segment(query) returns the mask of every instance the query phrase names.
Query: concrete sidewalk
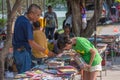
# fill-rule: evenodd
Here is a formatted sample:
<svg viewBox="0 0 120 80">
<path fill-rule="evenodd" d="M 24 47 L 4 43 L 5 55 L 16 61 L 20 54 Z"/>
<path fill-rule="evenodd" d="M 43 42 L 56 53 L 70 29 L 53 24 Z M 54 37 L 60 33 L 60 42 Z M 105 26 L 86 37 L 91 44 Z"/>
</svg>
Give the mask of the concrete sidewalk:
<svg viewBox="0 0 120 80">
<path fill-rule="evenodd" d="M 97 35 L 115 35 L 120 33 L 120 24 L 114 24 L 112 25 L 105 25 L 97 26 Z M 115 30 L 116 28 L 117 30 L 118 31 Z"/>
<path fill-rule="evenodd" d="M 105 73 L 106 72 L 102 71 L 102 80 L 120 80 L 120 57 L 115 57 L 116 60 L 112 63 L 114 64 L 112 66 L 110 61 L 107 62 L 107 74 L 105 77 Z M 97 33 L 99 35 L 114 35 L 120 33 L 120 25 L 118 22 L 117 24 L 107 25 L 98 26 L 97 29 L 98 30 Z M 115 27 L 116 28 L 118 29 L 118 32 L 114 32 Z M 99 76 L 97 80 L 100 80 Z"/>
<path fill-rule="evenodd" d="M 115 60 L 113 65 L 110 64 L 110 61 L 107 65 L 107 75 L 105 77 L 105 73 L 106 72 L 102 71 L 102 80 L 120 80 L 120 57 L 114 57 L 117 59 Z M 99 76 L 97 80 L 100 80 Z"/>
</svg>

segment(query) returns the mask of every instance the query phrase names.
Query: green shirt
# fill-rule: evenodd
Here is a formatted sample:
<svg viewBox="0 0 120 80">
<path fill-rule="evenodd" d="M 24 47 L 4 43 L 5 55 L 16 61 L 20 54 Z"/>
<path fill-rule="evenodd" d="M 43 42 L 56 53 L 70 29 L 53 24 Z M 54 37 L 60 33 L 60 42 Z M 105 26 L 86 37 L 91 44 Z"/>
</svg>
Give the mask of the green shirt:
<svg viewBox="0 0 120 80">
<path fill-rule="evenodd" d="M 76 52 L 81 54 L 81 56 L 85 61 L 88 65 L 89 64 L 91 56 L 90 49 L 95 49 L 96 50 L 96 54 L 92 64 L 92 66 L 95 66 L 101 63 L 102 59 L 96 48 L 95 48 L 93 44 L 89 43 L 91 42 L 89 41 L 85 38 L 81 37 L 76 37 L 76 44 L 77 45 L 73 46 L 73 48 Z"/>
</svg>

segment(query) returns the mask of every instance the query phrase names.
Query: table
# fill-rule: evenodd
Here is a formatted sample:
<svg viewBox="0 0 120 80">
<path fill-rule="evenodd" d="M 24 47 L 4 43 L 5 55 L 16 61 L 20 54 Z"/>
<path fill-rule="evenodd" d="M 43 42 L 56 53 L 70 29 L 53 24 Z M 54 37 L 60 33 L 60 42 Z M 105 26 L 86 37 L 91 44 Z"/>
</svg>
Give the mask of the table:
<svg viewBox="0 0 120 80">
<path fill-rule="evenodd" d="M 108 44 L 104 43 L 98 43 L 97 45 L 97 49 L 100 54 L 102 54 L 106 49 Z"/>
<path fill-rule="evenodd" d="M 105 62 L 104 63 L 106 64 L 103 65 L 102 63 L 102 68 L 103 68 L 101 72 L 100 70 L 100 80 L 102 80 L 102 71 L 105 71 L 105 77 L 107 74 L 107 67 L 106 63 L 107 59 L 107 55 L 106 51 L 107 47 L 108 44 L 104 43 L 98 43 L 97 46 L 98 51 L 103 58 Z"/>
<path fill-rule="evenodd" d="M 23 78 L 28 78 L 24 80 L 34 79 L 33 80 L 35 79 L 33 78 L 40 78 L 40 80 L 74 80 L 72 79 L 76 80 L 74 79 L 78 72 L 76 68 L 68 64 L 70 62 L 67 60 L 71 59 L 66 57 L 59 58 L 54 57 L 56 58 L 51 58 L 46 60 L 44 64 L 38 65 L 37 65 L 30 70 L 31 71 L 26 71 L 25 73 L 21 74 L 22 78 L 25 77 Z M 66 63 L 61 60 L 63 59 L 61 58 L 64 58 L 64 61 L 66 60 L 69 62 L 63 65 L 63 63 Z M 57 61 L 59 61 L 55 63 L 57 64 L 58 63 L 60 65 L 62 66 L 56 66 L 58 65 L 54 66 L 54 62 Z M 50 61 L 52 63 L 53 60 L 53 64 L 51 65 L 49 65 Z M 66 68 L 66 72 L 65 70 Z"/>
</svg>

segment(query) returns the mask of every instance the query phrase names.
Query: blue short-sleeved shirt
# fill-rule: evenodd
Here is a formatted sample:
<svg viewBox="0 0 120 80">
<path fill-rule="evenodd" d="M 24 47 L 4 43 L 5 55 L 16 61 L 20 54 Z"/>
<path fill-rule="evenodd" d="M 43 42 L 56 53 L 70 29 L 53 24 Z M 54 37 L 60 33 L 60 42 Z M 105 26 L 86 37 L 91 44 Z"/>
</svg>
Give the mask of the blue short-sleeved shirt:
<svg viewBox="0 0 120 80">
<path fill-rule="evenodd" d="M 24 46 L 29 52 L 31 49 L 30 44 L 29 46 L 28 40 L 33 40 L 33 29 L 32 25 L 28 19 L 24 16 L 19 16 L 21 17 L 18 17 L 15 23 L 14 30 L 13 38 L 12 42 L 14 49 L 16 49 Z"/>
</svg>

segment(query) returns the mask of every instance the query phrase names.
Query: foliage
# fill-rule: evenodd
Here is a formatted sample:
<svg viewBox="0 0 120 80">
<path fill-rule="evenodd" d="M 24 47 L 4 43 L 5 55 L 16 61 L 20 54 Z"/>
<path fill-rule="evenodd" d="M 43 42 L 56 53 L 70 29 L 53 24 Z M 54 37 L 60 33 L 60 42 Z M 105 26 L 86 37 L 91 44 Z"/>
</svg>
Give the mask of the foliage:
<svg viewBox="0 0 120 80">
<path fill-rule="evenodd" d="M 66 4 L 66 0 L 46 0 L 46 5 L 51 5 L 55 7 L 56 5 L 60 4 L 65 5 Z"/>
<path fill-rule="evenodd" d="M 0 19 L 0 27 L 4 27 L 4 25 L 5 25 L 7 20 L 5 19 Z"/>
</svg>

